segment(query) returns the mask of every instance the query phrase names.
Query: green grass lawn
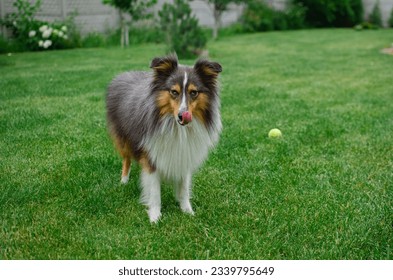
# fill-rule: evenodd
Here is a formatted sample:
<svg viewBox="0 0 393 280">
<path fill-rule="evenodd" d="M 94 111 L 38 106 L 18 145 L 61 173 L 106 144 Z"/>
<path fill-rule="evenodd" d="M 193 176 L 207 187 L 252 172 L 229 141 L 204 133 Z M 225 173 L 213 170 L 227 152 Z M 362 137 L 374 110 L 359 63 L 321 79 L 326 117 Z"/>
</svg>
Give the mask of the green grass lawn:
<svg viewBox="0 0 393 280">
<path fill-rule="evenodd" d="M 219 145 L 194 177 L 193 204 L 196 215 L 192 217 L 181 212 L 168 185 L 163 188 L 163 218 L 157 225 L 151 225 L 144 208 L 139 202 L 139 167 L 133 166 L 131 182 L 125 186 L 120 185 L 121 161 L 107 135 L 104 98 L 106 86 L 117 73 L 132 69 L 148 69 L 151 58 L 165 54 L 165 45 L 142 45 L 125 49 L 83 49 L 4 55 L 0 57 L 0 259 L 393 259 L 393 56 L 380 54 L 379 50 L 393 43 L 393 30 L 355 32 L 351 30 L 310 30 L 305 31 L 263 33 L 221 38 L 208 46 L 211 58 L 221 63 L 224 70 L 221 77 L 223 132 Z M 267 132 L 276 126 L 284 133 L 282 139 L 268 139 Z"/>
</svg>

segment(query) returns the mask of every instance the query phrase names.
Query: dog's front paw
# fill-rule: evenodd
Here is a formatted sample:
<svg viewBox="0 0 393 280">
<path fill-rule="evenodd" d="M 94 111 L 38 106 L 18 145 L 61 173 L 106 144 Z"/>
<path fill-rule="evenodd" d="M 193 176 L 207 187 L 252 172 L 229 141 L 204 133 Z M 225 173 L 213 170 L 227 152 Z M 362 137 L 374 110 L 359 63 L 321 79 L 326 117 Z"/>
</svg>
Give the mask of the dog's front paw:
<svg viewBox="0 0 393 280">
<path fill-rule="evenodd" d="M 159 207 L 151 207 L 153 208 L 149 208 L 148 213 L 149 218 L 151 223 L 157 223 L 161 216 L 161 211 Z"/>
<path fill-rule="evenodd" d="M 194 215 L 194 212 L 191 205 L 189 201 L 184 201 L 180 203 L 181 210 L 185 213 L 192 215 Z"/>
</svg>

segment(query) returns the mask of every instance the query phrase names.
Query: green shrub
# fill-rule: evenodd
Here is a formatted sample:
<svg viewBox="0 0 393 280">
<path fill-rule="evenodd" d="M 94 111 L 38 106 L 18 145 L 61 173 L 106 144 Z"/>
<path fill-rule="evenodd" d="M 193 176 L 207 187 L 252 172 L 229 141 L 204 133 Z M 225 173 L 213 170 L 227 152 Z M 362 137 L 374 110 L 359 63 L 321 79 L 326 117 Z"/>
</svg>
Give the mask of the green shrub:
<svg viewBox="0 0 393 280">
<path fill-rule="evenodd" d="M 75 11 L 71 13 L 67 16 L 67 17 L 62 23 L 67 26 L 68 30 L 68 37 L 67 41 L 64 42 L 64 47 L 67 48 L 77 48 L 82 46 L 82 38 L 79 27 L 77 25 L 75 21 L 75 18 L 79 12 Z"/>
<path fill-rule="evenodd" d="M 287 30 L 288 28 L 288 23 L 286 14 L 284 11 L 280 11 L 276 10 L 278 11 L 273 11 L 273 16 L 272 20 L 273 24 L 273 29 L 276 30 Z"/>
<path fill-rule="evenodd" d="M 7 40 L 0 34 L 0 54 L 3 53 L 7 53 L 12 51 L 12 49 L 10 45 L 10 42 Z"/>
<path fill-rule="evenodd" d="M 179 57 L 184 58 L 192 57 L 198 54 L 206 45 L 207 39 L 205 33 L 199 25 L 198 20 L 196 17 L 192 15 L 192 11 L 188 3 L 184 0 L 175 0 L 173 4 L 165 3 L 161 11 L 159 11 L 159 20 L 160 26 L 165 35 L 165 40 L 168 46 L 168 51 L 172 52 L 175 51 Z"/>
<path fill-rule="evenodd" d="M 130 34 L 129 36 L 130 42 L 131 44 L 150 43 L 157 43 L 162 42 L 164 37 L 162 33 L 160 32 L 158 28 L 150 26 L 141 26 L 139 27 L 135 27 L 130 30 Z"/>
<path fill-rule="evenodd" d="M 307 9 L 305 14 L 306 22 L 309 26 L 316 27 L 351 27 L 363 21 L 363 5 L 362 0 L 292 0 L 294 4 L 300 4 Z"/>
<path fill-rule="evenodd" d="M 26 0 L 17 0 L 13 4 L 17 11 L 7 15 L 0 23 L 8 28 L 12 31 L 13 38 L 15 42 L 14 50 L 18 51 L 31 50 L 36 50 L 57 49 L 71 47 L 72 45 L 69 36 L 69 27 L 64 23 L 60 22 L 56 23 L 52 23 L 36 20 L 35 17 L 36 12 L 40 9 L 41 1 L 39 0 L 32 4 Z"/>
<path fill-rule="evenodd" d="M 140 26 L 129 29 L 129 44 L 154 43 L 159 43 L 163 41 L 163 34 L 156 27 L 152 26 Z M 122 30 L 118 29 L 106 34 L 106 46 L 118 46 L 121 36 L 121 31 Z"/>
<path fill-rule="evenodd" d="M 106 39 L 103 34 L 95 32 L 94 32 L 87 34 L 82 40 L 82 47 L 91 48 L 98 47 L 102 47 L 106 46 Z"/>
<path fill-rule="evenodd" d="M 354 26 L 354 29 L 358 31 L 363 30 L 375 30 L 379 28 L 378 26 L 371 23 L 367 21 L 366 21 L 364 22 L 363 22 Z"/>
<path fill-rule="evenodd" d="M 305 7 L 300 3 L 293 3 L 289 5 L 289 7 L 286 12 L 286 17 L 287 21 L 288 29 L 301 29 L 306 27 L 306 21 L 305 19 L 307 8 Z"/>
<path fill-rule="evenodd" d="M 371 12 L 369 16 L 369 22 L 374 25 L 378 27 L 382 27 L 383 25 L 382 21 L 382 17 L 380 8 L 379 4 L 379 0 L 377 1 L 376 1 Z"/>
<path fill-rule="evenodd" d="M 97 47 L 118 46 L 120 40 L 121 34 L 121 30 L 117 29 L 106 33 L 93 32 L 88 34 L 81 39 L 80 47 L 93 48 Z M 162 42 L 163 38 L 161 33 L 157 28 L 150 26 L 142 26 L 138 27 L 135 27 L 129 30 L 129 43 L 133 44 L 150 43 L 157 43 Z"/>
<path fill-rule="evenodd" d="M 232 36 L 238 34 L 240 34 L 244 32 L 244 28 L 242 24 L 238 22 L 225 27 L 220 28 L 219 31 L 219 37 Z M 210 31 L 209 33 L 211 33 Z"/>
<path fill-rule="evenodd" d="M 246 8 L 243 13 L 242 20 L 244 27 L 245 31 L 253 32 L 258 31 L 269 31 L 274 29 L 274 25 L 273 21 L 274 15 L 274 10 L 263 1 L 254 0 L 249 2 Z"/>
<path fill-rule="evenodd" d="M 283 11 L 276 10 L 267 4 L 262 0 L 254 0 L 249 2 L 246 8 L 243 13 L 242 20 L 244 26 L 244 30 L 249 32 L 262 31 L 278 30 L 297 29 L 305 27 L 305 15 L 306 9 L 300 4 L 296 4 L 290 5 L 288 9 Z"/>
</svg>

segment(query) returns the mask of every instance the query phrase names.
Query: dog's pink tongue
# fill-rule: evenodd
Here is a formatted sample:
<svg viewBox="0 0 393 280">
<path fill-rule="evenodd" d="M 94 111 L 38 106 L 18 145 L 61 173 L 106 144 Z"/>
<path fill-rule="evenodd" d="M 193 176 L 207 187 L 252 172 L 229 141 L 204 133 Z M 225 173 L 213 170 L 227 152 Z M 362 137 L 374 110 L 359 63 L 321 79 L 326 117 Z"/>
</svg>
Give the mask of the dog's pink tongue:
<svg viewBox="0 0 393 280">
<path fill-rule="evenodd" d="M 182 118 L 183 124 L 187 124 L 191 122 L 192 120 L 192 116 L 190 112 L 187 111 L 182 114 Z"/>
</svg>

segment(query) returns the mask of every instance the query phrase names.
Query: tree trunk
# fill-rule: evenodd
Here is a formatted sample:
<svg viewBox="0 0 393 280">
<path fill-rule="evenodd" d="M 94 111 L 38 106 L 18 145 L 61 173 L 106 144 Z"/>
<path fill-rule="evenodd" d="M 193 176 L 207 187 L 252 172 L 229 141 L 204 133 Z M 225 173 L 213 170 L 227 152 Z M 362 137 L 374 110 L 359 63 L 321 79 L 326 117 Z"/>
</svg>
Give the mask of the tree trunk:
<svg viewBox="0 0 393 280">
<path fill-rule="evenodd" d="M 121 36 L 120 41 L 121 47 L 128 47 L 129 45 L 129 29 L 126 21 L 125 20 L 123 12 L 119 9 L 119 15 L 121 32 Z"/>
<path fill-rule="evenodd" d="M 119 12 L 120 28 L 120 36 L 121 34 L 120 43 L 121 47 L 124 47 L 124 20 L 123 15 L 121 10 L 119 8 L 118 12 Z"/>
<path fill-rule="evenodd" d="M 213 38 L 215 41 L 218 37 L 218 32 L 221 25 L 221 11 L 217 9 L 217 8 L 214 4 L 213 9 L 214 24 L 213 29 Z"/>
<path fill-rule="evenodd" d="M 125 39 L 125 46 L 128 47 L 129 45 L 129 28 L 127 22 L 125 25 L 124 35 Z"/>
</svg>

